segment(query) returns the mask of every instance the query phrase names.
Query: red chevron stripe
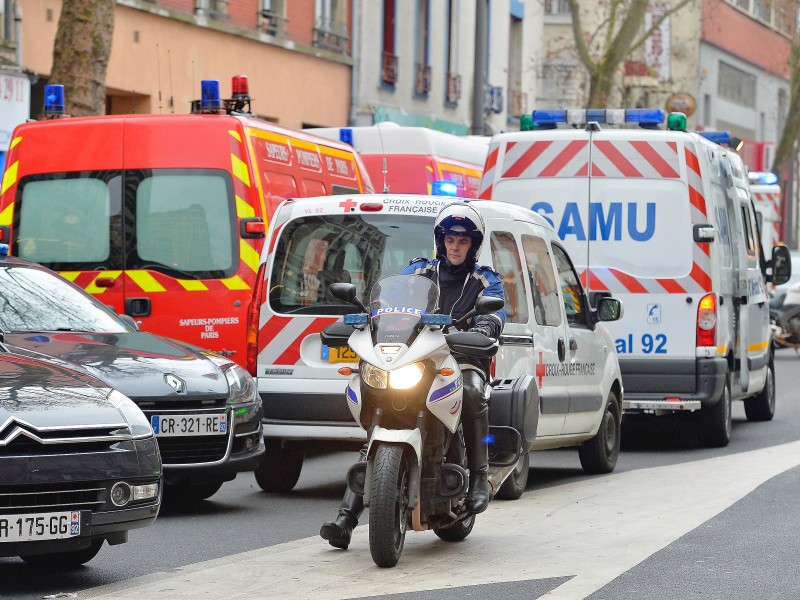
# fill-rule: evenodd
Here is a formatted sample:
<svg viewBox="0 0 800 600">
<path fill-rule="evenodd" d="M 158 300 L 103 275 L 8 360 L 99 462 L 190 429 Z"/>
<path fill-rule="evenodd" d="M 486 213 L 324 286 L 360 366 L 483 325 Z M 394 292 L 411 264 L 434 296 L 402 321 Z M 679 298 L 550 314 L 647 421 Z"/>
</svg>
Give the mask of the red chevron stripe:
<svg viewBox="0 0 800 600">
<path fill-rule="evenodd" d="M 479 194 L 479 199 L 484 199 L 488 200 L 491 199 L 491 194 L 493 187 L 491 184 L 489 187 Z"/>
<path fill-rule="evenodd" d="M 630 177 L 644 177 L 628 160 L 617 148 L 613 142 L 605 141 L 595 141 L 595 147 L 619 169 L 623 176 Z"/>
<path fill-rule="evenodd" d="M 711 291 L 711 278 L 697 263 L 693 263 L 693 267 L 690 275 L 701 287 L 703 291 Z"/>
<path fill-rule="evenodd" d="M 636 278 L 623 272 L 613 269 L 609 269 L 612 274 L 616 277 L 629 292 L 636 293 L 647 293 L 648 291 Z"/>
<path fill-rule="evenodd" d="M 642 141 L 634 141 L 630 143 L 656 170 L 663 178 L 680 178 L 679 174 L 656 150 L 650 143 Z M 676 153 L 676 145 L 673 141 L 667 144 Z"/>
<path fill-rule="evenodd" d="M 490 153 L 488 157 L 484 168 L 484 172 L 488 172 L 491 169 L 496 166 L 497 159 L 499 152 L 499 146 L 496 146 Z"/>
<path fill-rule="evenodd" d="M 556 177 L 571 159 L 572 160 L 579 152 L 585 148 L 588 143 L 586 140 L 578 140 L 569 143 L 565 149 L 559 153 L 557 157 L 539 173 L 539 177 Z"/>
<path fill-rule="evenodd" d="M 593 272 L 589 269 L 589 288 L 591 289 L 603 291 L 609 291 L 609 289 L 603 281 Z"/>
<path fill-rule="evenodd" d="M 705 216 L 707 216 L 706 205 L 705 200 L 703 195 L 691 185 L 688 186 L 689 191 L 689 195 L 690 203 L 696 208 Z"/>
<path fill-rule="evenodd" d="M 517 177 L 539 156 L 552 144 L 552 141 L 533 142 L 530 148 L 518 159 L 516 163 L 509 168 L 502 176 L 506 178 Z"/>
<path fill-rule="evenodd" d="M 263 351 L 276 336 L 291 322 L 291 318 L 285 317 L 274 316 L 269 319 L 259 331 L 258 338 L 258 350 L 259 354 Z"/>
<path fill-rule="evenodd" d="M 298 363 L 300 359 L 300 346 L 302 342 L 307 336 L 319 333 L 319 332 L 330 324 L 336 322 L 337 318 L 316 318 L 310 324 L 275 361 L 275 365 L 294 365 Z"/>
<path fill-rule="evenodd" d="M 686 290 L 674 279 L 655 279 L 668 293 L 686 293 Z"/>
<path fill-rule="evenodd" d="M 685 147 L 685 158 L 687 166 L 699 176 L 701 176 L 699 161 L 696 155 L 692 151 Z"/>
</svg>

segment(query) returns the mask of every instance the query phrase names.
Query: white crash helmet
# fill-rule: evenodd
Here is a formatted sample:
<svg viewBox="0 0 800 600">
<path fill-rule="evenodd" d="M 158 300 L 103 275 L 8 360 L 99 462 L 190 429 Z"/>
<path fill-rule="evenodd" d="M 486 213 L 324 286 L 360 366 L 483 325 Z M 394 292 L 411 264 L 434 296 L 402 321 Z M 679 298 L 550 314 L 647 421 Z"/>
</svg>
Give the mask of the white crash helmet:
<svg viewBox="0 0 800 600">
<path fill-rule="evenodd" d="M 466 260 L 473 265 L 477 260 L 484 237 L 485 228 L 483 220 L 477 210 L 464 201 L 457 201 L 445 205 L 440 211 L 436 219 L 434 229 L 434 239 L 437 258 L 443 262 L 446 258 L 446 252 L 444 244 L 444 237 L 449 234 L 469 236 L 473 242 Z"/>
</svg>

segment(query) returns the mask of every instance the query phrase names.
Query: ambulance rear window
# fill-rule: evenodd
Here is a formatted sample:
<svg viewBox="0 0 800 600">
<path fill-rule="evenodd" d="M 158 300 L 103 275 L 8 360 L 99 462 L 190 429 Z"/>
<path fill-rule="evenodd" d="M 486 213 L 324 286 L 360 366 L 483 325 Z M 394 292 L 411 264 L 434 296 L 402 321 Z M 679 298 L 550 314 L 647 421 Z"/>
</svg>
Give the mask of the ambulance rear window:
<svg viewBox="0 0 800 600">
<path fill-rule="evenodd" d="M 432 219 L 423 217 L 389 215 L 324 215 L 294 219 L 284 227 L 276 246 L 270 280 L 269 300 L 272 310 L 277 313 L 343 315 L 354 311 L 353 306 L 343 304 L 326 293 L 328 286 L 335 282 L 352 282 L 356 287 L 358 295 L 363 300 L 376 282 L 385 276 L 400 273 L 413 258 L 432 255 Z"/>
</svg>

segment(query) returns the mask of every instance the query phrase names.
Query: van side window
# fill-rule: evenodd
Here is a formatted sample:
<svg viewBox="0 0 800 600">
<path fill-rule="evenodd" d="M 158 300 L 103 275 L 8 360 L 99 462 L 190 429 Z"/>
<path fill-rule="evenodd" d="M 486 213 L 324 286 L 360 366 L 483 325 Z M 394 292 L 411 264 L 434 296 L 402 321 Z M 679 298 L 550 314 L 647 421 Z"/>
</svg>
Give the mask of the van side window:
<svg viewBox="0 0 800 600">
<path fill-rule="evenodd" d="M 756 255 L 755 237 L 753 229 L 753 224 L 749 210 L 747 206 L 741 206 L 742 217 L 745 233 L 747 254 L 750 256 Z"/>
<path fill-rule="evenodd" d="M 586 305 L 583 288 L 567 254 L 561 247 L 553 244 L 553 252 L 558 271 L 559 283 L 561 287 L 563 302 L 568 322 L 572 326 L 588 327 Z"/>
<path fill-rule="evenodd" d="M 52 269 L 67 270 L 122 269 L 121 171 L 94 171 L 92 172 L 54 173 L 26 177 L 20 182 L 18 190 L 18 210 L 15 225 L 16 234 L 12 253 L 23 259 L 42 264 Z"/>
<path fill-rule="evenodd" d="M 528 305 L 525 291 L 524 276 L 516 240 L 511 233 L 503 232 L 492 232 L 490 241 L 494 269 L 498 272 L 503 283 L 506 303 L 506 314 L 507 322 L 518 323 L 528 323 Z"/>
<path fill-rule="evenodd" d="M 534 313 L 536 321 L 539 325 L 556 326 L 561 325 L 561 313 L 555 275 L 550 254 L 545 239 L 529 235 L 523 235 L 522 240 L 533 297 Z"/>
<path fill-rule="evenodd" d="M 238 235 L 235 238 L 232 184 L 223 173 L 187 171 L 183 172 L 176 171 L 154 172 L 140 182 L 136 190 L 135 221 L 137 261 L 134 257 L 126 267 L 135 269 L 152 268 L 173 269 L 185 272 L 200 279 L 231 277 L 238 270 Z"/>
</svg>

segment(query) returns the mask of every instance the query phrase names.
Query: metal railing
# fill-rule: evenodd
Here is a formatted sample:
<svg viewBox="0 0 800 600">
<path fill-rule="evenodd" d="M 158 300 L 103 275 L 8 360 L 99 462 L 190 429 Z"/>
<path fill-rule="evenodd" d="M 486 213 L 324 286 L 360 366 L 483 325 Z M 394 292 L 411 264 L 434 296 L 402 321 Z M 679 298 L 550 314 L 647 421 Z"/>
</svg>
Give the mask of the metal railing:
<svg viewBox="0 0 800 600">
<path fill-rule="evenodd" d="M 318 48 L 343 54 L 347 52 L 349 39 L 346 23 L 318 19 L 313 30 L 313 45 Z"/>
</svg>

